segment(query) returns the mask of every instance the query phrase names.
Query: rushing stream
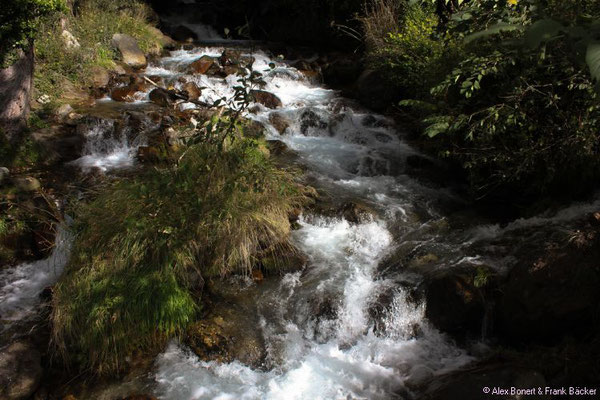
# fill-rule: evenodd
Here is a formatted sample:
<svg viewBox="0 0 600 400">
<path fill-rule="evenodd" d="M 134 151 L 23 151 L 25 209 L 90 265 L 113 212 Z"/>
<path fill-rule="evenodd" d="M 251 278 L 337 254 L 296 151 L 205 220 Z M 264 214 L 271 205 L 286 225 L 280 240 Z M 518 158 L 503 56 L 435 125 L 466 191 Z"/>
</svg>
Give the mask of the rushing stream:
<svg viewBox="0 0 600 400">
<path fill-rule="evenodd" d="M 508 255 L 493 256 L 498 241 L 505 233 L 565 222 L 596 208 L 598 204 L 574 206 L 556 215 L 517 221 L 503 228 L 477 220 L 448 227 L 448 212 L 462 203 L 450 190 L 425 184 L 406 173 L 407 157 L 420 155 L 406 143 L 391 121 L 363 109 L 337 92 L 313 83 L 289 63 L 260 51 L 246 51 L 255 58 L 253 69 L 262 73 L 266 84 L 264 90 L 277 94 L 284 106 L 274 111 L 261 106 L 247 116 L 264 124 L 268 130 L 268 139 L 283 141 L 306 168 L 310 181 L 338 205 L 348 201 L 357 201 L 373 208 L 375 217 L 359 223 L 324 215 L 303 215 L 300 220 L 300 228 L 293 233 L 293 241 L 309 258 L 305 271 L 286 274 L 276 285 L 267 286 L 252 298 L 259 323 L 246 329 L 260 331 L 266 344 L 267 356 L 263 366 L 255 369 L 240 363 L 203 362 L 183 346 L 174 342 L 156 359 L 154 367 L 135 386 L 138 390 L 153 393 L 162 399 L 182 400 L 221 399 L 369 399 L 411 398 L 413 389 L 426 380 L 464 366 L 474 360 L 471 350 L 460 348 L 430 325 L 424 316 L 426 304 L 410 293 L 422 279 L 413 269 L 381 268 L 382 262 L 392 256 L 414 259 L 421 255 L 436 254 L 436 262 L 429 268 L 447 268 L 464 263 L 485 264 L 502 271 L 512 261 Z M 68 249 L 66 245 L 57 247 L 51 259 L 5 271 L 0 277 L 0 311 L 4 320 L 17 319 L 29 312 L 35 297 L 43 287 L 55 281 L 66 260 Z M 235 74 L 224 78 L 185 74 L 188 65 L 203 55 L 219 56 L 224 48 L 213 47 L 174 51 L 146 69 L 146 76 L 163 76 L 166 82 L 181 88 L 182 82 L 191 81 L 204 88 L 200 100 L 210 103 L 219 98 L 230 97 L 237 82 Z M 95 166 L 105 172 L 134 165 L 137 146 L 145 144 L 145 139 L 115 132 L 111 123 L 99 122 L 88 129 L 83 157 L 75 161 L 84 171 Z M 270 122 L 270 114 L 277 112 L 291 123 L 281 135 Z M 314 312 L 313 299 L 326 299 L 330 305 L 325 316 Z M 126 385 L 95 396 L 108 399 L 132 387 Z M 148 104 L 148 92 L 137 95 L 136 107 Z M 387 300 L 383 306 L 376 308 L 383 297 Z M 193 108 L 188 102 L 179 107 Z"/>
</svg>

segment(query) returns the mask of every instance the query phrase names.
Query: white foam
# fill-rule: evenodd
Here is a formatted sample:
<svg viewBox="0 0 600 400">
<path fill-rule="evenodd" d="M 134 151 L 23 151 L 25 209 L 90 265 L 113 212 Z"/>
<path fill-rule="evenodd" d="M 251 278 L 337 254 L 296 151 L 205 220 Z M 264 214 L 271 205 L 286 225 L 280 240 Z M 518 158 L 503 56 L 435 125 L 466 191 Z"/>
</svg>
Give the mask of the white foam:
<svg viewBox="0 0 600 400">
<path fill-rule="evenodd" d="M 269 328 L 270 324 L 280 324 L 285 332 L 280 335 L 267 335 L 264 340 L 283 342 L 277 348 L 281 348 L 280 364 L 270 371 L 254 370 L 237 362 L 227 364 L 200 361 L 185 349 L 173 342 L 157 361 L 158 371 L 156 375 L 159 397 L 165 399 L 327 399 L 348 398 L 387 399 L 404 386 L 405 381 L 411 378 L 414 365 L 423 365 L 435 373 L 441 373 L 464 365 L 472 360 L 429 326 L 424 319 L 424 306 L 410 303 L 405 293 L 398 289 L 384 319 L 386 328 L 384 334 L 375 334 L 368 317 L 368 307 L 379 290 L 390 286 L 388 282 L 375 280 L 374 270 L 380 258 L 384 256 L 392 243 L 391 236 L 381 221 L 353 225 L 342 219 L 315 218 L 309 221 L 301 218 L 302 229 L 295 233 L 295 240 L 310 258 L 309 272 L 302 277 L 297 273 L 284 278 L 280 287 L 281 292 L 272 296 L 278 302 L 269 306 L 289 311 L 274 314 L 283 320 L 262 320 L 268 334 L 278 330 Z M 322 296 L 328 292 L 337 292 L 342 299 L 328 339 L 324 340 L 313 331 L 316 316 L 302 306 L 308 296 Z M 293 315 L 301 322 L 314 322 L 300 324 L 285 318 L 284 315 Z M 317 292 L 310 282 L 319 282 Z M 414 337 L 416 330 L 421 330 L 421 337 Z"/>
<path fill-rule="evenodd" d="M 65 229 L 59 228 L 57 234 L 55 246 L 50 256 L 42 260 L 21 264 L 17 266 L 0 270 L 0 318 L 4 321 L 17 321 L 25 318 L 34 312 L 39 301 L 39 295 L 44 288 L 55 283 L 61 275 L 68 260 L 71 242 L 71 237 Z"/>
</svg>

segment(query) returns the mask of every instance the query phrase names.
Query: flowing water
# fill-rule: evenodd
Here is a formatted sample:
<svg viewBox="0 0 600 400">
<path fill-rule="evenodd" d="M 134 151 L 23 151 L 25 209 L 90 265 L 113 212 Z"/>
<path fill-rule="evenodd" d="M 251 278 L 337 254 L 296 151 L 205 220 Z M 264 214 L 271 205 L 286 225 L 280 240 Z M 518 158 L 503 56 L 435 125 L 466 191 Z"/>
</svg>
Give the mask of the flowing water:
<svg viewBox="0 0 600 400">
<path fill-rule="evenodd" d="M 312 82 L 288 63 L 265 51 L 246 51 L 256 59 L 252 68 L 264 75 L 265 89 L 281 98 L 284 107 L 273 111 L 259 105 L 250 117 L 266 125 L 269 139 L 283 141 L 306 169 L 307 178 L 337 206 L 351 200 L 372 207 L 374 216 L 359 223 L 316 212 L 302 216 L 292 241 L 308 256 L 308 266 L 301 272 L 288 273 L 276 284 L 253 292 L 251 300 L 259 323 L 246 329 L 260 331 L 266 344 L 266 357 L 262 366 L 252 367 L 238 363 L 203 362 L 182 345 L 174 342 L 157 358 L 151 371 L 137 381 L 95 394 L 95 398 L 111 398 L 132 388 L 153 393 L 162 399 L 184 400 L 217 399 L 367 399 L 411 398 L 421 383 L 471 363 L 475 357 L 432 327 L 424 316 L 426 304 L 412 293 L 421 280 L 421 274 L 405 267 L 420 256 L 435 253 L 437 261 L 428 268 L 450 268 L 461 264 L 487 265 L 502 272 L 514 262 L 506 248 L 513 247 L 545 226 L 564 225 L 598 207 L 598 203 L 573 206 L 556 214 L 520 220 L 502 227 L 471 216 L 454 212 L 463 206 L 460 199 L 446 188 L 426 183 L 407 173 L 408 157 L 426 158 L 410 147 L 390 120 L 365 110 L 334 91 Z M 3 271 L 0 277 L 0 312 L 3 320 L 22 318 L 35 305 L 37 292 L 55 281 L 66 261 L 68 246 L 58 245 L 51 259 Z M 133 138 L 126 132 L 116 130 L 113 123 L 100 121 L 89 126 L 84 154 L 75 163 L 85 170 L 95 166 L 105 171 L 134 165 L 137 146 L 145 144 L 143 135 Z M 210 103 L 220 98 L 232 96 L 238 77 L 221 78 L 186 74 L 186 66 L 203 55 L 219 56 L 224 48 L 212 47 L 175 51 L 147 68 L 146 75 L 161 75 L 167 83 L 181 88 L 182 81 L 192 81 L 204 89 L 200 100 Z M 290 125 L 282 134 L 270 123 L 272 113 L 279 113 Z M 147 92 L 138 96 L 139 103 L 147 103 Z M 391 258 L 405 261 L 384 267 Z M 178 106 L 192 109 L 194 104 L 184 103 Z"/>
</svg>

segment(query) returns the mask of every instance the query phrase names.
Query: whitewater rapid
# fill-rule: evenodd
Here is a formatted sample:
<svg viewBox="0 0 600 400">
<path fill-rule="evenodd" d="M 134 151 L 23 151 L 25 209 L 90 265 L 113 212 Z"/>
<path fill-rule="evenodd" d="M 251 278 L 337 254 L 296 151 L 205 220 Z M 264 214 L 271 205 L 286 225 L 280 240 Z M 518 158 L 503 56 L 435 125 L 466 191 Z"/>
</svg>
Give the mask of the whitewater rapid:
<svg viewBox="0 0 600 400">
<path fill-rule="evenodd" d="M 280 58 L 261 51 L 245 51 L 255 59 L 252 68 L 263 75 L 265 90 L 278 96 L 284 106 L 274 111 L 256 103 L 246 116 L 263 124 L 267 130 L 267 139 L 282 141 L 306 168 L 306 174 L 321 191 L 338 202 L 355 201 L 365 204 L 373 210 L 373 217 L 360 222 L 351 222 L 342 217 L 304 214 L 292 236 L 293 243 L 309 257 L 305 270 L 284 275 L 277 286 L 265 288 L 254 301 L 254 310 L 260 323 L 246 328 L 260 331 L 266 345 L 266 359 L 261 367 L 251 367 L 237 362 L 227 363 L 202 361 L 182 344 L 173 341 L 156 360 L 154 367 L 145 380 L 144 389 L 165 400 L 238 399 L 409 399 L 430 380 L 474 362 L 474 356 L 431 326 L 425 317 L 426 304 L 412 293 L 421 278 L 413 272 L 400 269 L 382 272 L 379 267 L 392 254 L 401 255 L 410 260 L 420 255 L 435 254 L 438 261 L 430 268 L 448 268 L 459 264 L 486 265 L 503 272 L 510 259 L 494 259 L 490 250 L 504 234 L 566 222 L 597 208 L 598 204 L 575 205 L 556 214 L 515 221 L 503 227 L 478 221 L 459 229 L 451 229 L 442 204 L 461 202 L 452 192 L 442 187 L 431 187 L 406 174 L 407 159 L 413 156 L 425 158 L 407 144 L 389 119 L 368 111 L 334 91 L 318 85 Z M 189 64 L 204 55 L 220 56 L 224 47 L 198 48 L 174 51 L 147 68 L 146 75 L 163 77 L 166 84 L 180 89 L 185 82 L 193 82 L 203 88 L 200 100 L 209 103 L 232 96 L 239 77 L 232 75 L 225 78 L 186 74 Z M 106 171 L 134 165 L 137 147 L 145 143 L 143 136 L 116 135 L 112 124 L 97 123 L 89 128 L 84 156 L 76 162 L 84 170 L 94 166 Z M 270 122 L 274 113 L 286 120 L 289 126 L 281 134 Z M 328 302 L 327 313 L 315 311 L 314 302 Z M 148 102 L 148 92 L 136 95 L 139 103 Z M 195 108 L 193 103 L 180 103 L 180 109 Z"/>
</svg>

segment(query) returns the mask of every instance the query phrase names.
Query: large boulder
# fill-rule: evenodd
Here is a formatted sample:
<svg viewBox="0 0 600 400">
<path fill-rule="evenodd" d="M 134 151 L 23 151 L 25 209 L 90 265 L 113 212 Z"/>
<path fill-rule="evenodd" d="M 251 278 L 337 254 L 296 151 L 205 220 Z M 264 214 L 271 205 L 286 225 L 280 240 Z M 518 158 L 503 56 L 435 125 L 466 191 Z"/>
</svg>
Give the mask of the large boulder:
<svg viewBox="0 0 600 400">
<path fill-rule="evenodd" d="M 553 343 L 562 340 L 564 336 L 589 332 L 600 311 L 600 252 L 600 230 L 596 227 L 583 227 L 565 243 L 549 243 L 538 256 L 524 255 L 518 259 L 522 260 L 511 271 L 506 282 L 501 288 L 502 295 L 497 303 L 497 327 L 501 335 L 512 342 L 520 343 L 527 342 L 539 342 Z"/>
<path fill-rule="evenodd" d="M 120 50 L 123 61 L 125 64 L 135 69 L 144 69 L 147 65 L 147 60 L 144 54 L 138 45 L 137 41 L 129 35 L 116 33 L 112 36 L 112 44 Z"/>
<path fill-rule="evenodd" d="M 275 94 L 262 90 L 250 90 L 250 94 L 256 102 L 268 108 L 273 109 L 282 107 L 282 102 Z"/>
<path fill-rule="evenodd" d="M 29 399 L 34 393 L 39 386 L 43 371 L 41 365 L 41 356 L 38 350 L 30 343 L 20 341 L 12 344 L 0 351 L 0 400 L 20 400 Z"/>
<path fill-rule="evenodd" d="M 475 267 L 449 268 L 433 272 L 428 276 L 423 285 L 426 299 L 426 317 L 438 329 L 460 340 L 470 337 L 480 338 L 482 334 L 483 323 L 486 316 L 486 305 L 494 284 L 492 272 L 484 267 Z M 414 267 L 428 265 L 437 262 L 437 257 L 431 254 L 427 254 L 416 259 L 410 266 Z"/>
</svg>

